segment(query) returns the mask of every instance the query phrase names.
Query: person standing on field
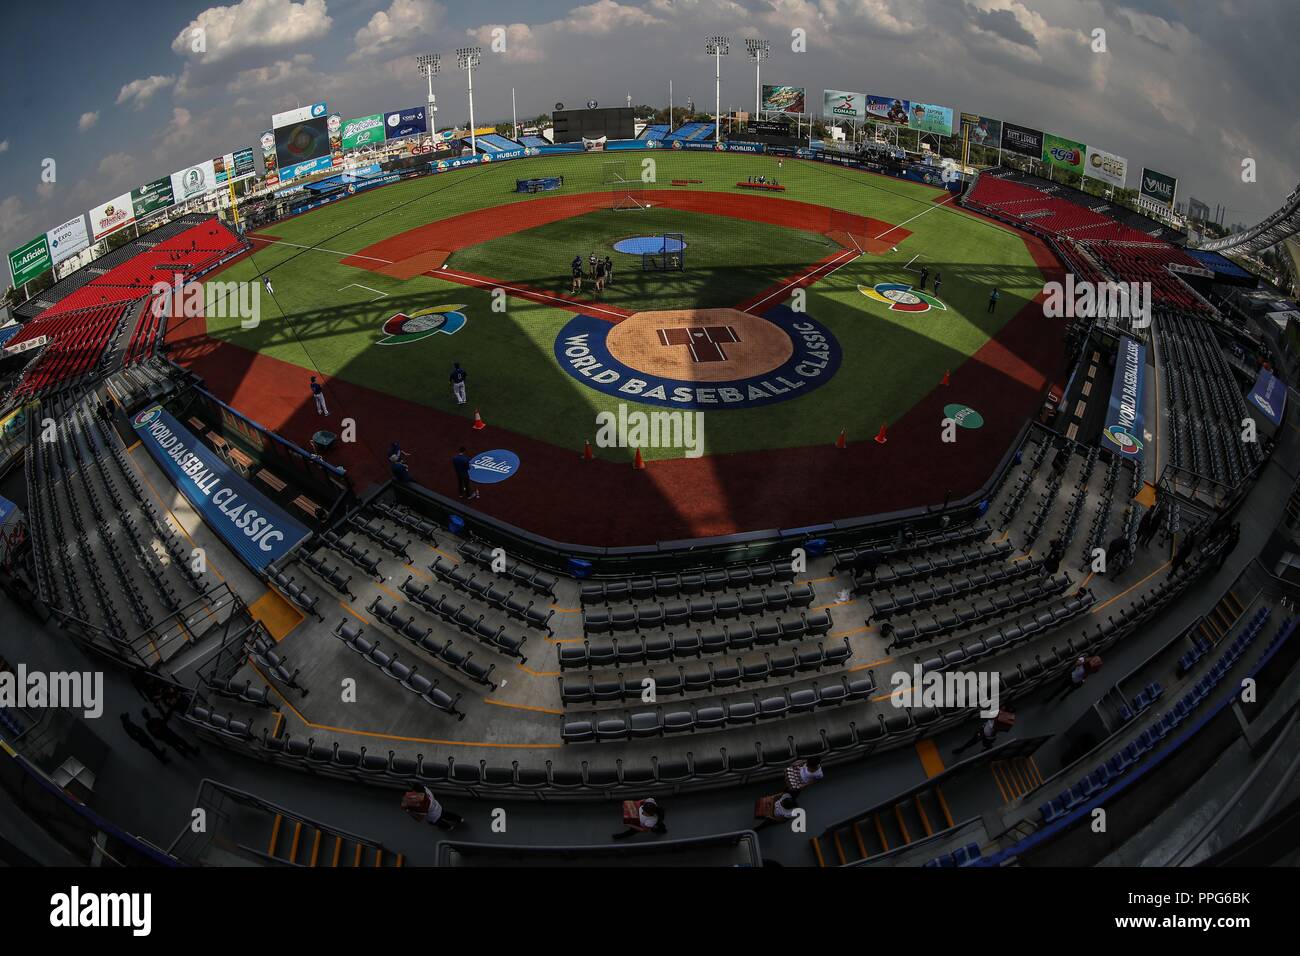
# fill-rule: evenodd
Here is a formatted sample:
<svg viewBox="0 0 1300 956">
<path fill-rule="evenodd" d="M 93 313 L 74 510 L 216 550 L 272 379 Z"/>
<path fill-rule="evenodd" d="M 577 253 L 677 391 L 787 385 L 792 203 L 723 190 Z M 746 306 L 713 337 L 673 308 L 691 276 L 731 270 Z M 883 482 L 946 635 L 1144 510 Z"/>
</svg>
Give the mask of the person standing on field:
<svg viewBox="0 0 1300 956">
<path fill-rule="evenodd" d="M 459 362 L 454 362 L 450 378 L 453 394 L 457 404 L 464 405 L 467 401 L 466 381 L 467 377 L 467 373 L 461 367 Z"/>
</svg>

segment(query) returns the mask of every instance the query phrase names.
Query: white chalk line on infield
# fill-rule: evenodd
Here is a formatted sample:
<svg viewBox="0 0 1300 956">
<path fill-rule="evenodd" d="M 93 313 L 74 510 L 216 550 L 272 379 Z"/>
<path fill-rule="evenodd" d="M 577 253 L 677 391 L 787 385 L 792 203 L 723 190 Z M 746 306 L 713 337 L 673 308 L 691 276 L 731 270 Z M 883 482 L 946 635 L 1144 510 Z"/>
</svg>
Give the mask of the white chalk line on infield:
<svg viewBox="0 0 1300 956">
<path fill-rule="evenodd" d="M 928 213 L 944 206 L 959 194 L 952 193 L 949 197 L 937 204 L 933 204 L 928 208 L 901 223 L 892 226 L 874 238 L 877 240 L 881 239 L 893 231 L 898 229 Z"/>
<path fill-rule="evenodd" d="M 792 280 L 753 304 L 747 311 L 753 312 L 770 300 L 778 296 L 783 296 L 786 291 L 804 281 L 809 280 L 818 275 L 824 265 L 803 276 Z M 862 254 L 844 250 L 836 258 L 846 257 L 823 275 L 820 278 L 828 277 L 848 263 L 856 260 Z"/>
<path fill-rule="evenodd" d="M 499 288 L 525 298 L 541 298 L 567 306 L 575 310 L 587 312 L 598 312 L 610 317 L 621 320 L 628 317 L 626 313 L 613 311 L 597 305 L 548 294 L 536 290 L 516 287 L 475 276 L 460 273 L 453 270 L 441 269 L 431 275 L 440 278 L 454 275 L 468 284 L 480 287 Z"/>
<path fill-rule="evenodd" d="M 309 251 L 318 251 L 333 255 L 350 258 L 365 259 L 386 264 L 393 264 L 393 260 L 384 259 L 360 254 L 327 249 L 320 246 L 309 246 L 290 242 L 283 240 L 257 240 L 269 244 L 284 245 Z"/>
<path fill-rule="evenodd" d="M 351 283 L 337 290 L 338 291 L 344 291 L 349 288 L 356 287 L 375 294 L 378 297 L 386 297 L 390 294 L 363 285 L 358 283 Z"/>
</svg>

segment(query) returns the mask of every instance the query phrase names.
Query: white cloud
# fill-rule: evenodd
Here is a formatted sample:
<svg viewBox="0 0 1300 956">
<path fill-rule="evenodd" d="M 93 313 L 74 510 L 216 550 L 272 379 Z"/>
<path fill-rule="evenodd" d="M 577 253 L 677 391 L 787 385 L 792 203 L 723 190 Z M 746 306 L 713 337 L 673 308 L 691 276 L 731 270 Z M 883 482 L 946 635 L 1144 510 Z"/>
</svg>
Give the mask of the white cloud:
<svg viewBox="0 0 1300 956">
<path fill-rule="evenodd" d="M 495 37 L 501 35 L 496 32 L 504 29 L 505 49 L 499 54 L 507 61 L 517 63 L 540 63 L 546 59 L 546 53 L 543 48 L 544 40 L 532 27 L 523 23 L 508 24 L 489 24 L 466 32 L 485 49 L 490 49 Z"/>
<path fill-rule="evenodd" d="M 137 110 L 143 109 L 149 100 L 160 91 L 173 85 L 177 79 L 173 76 L 153 75 L 148 77 L 134 80 L 122 87 L 116 101 L 117 105 L 133 103 Z"/>
<path fill-rule="evenodd" d="M 178 33 L 171 46 L 174 53 L 194 60 L 215 63 L 249 49 L 268 49 L 296 45 L 319 39 L 328 34 L 332 21 L 328 14 L 325 0 L 302 0 L 301 4 L 286 0 L 241 0 L 231 6 L 214 6 L 203 11 Z M 194 51 L 196 32 L 201 30 L 205 48 L 202 52 Z"/>
<path fill-rule="evenodd" d="M 82 114 L 78 122 L 78 130 L 83 131 L 91 129 L 97 124 L 99 117 L 99 111 L 90 111 Z"/>
<path fill-rule="evenodd" d="M 4 140 L 0 141 L 0 154 L 6 153 L 9 149 L 9 143 L 8 138 Z"/>
<path fill-rule="evenodd" d="M 597 0 L 597 2 L 574 8 L 561 23 L 562 27 L 577 33 L 594 34 L 607 34 L 619 29 L 664 25 L 665 21 L 637 6 L 621 4 L 613 0 Z"/>
<path fill-rule="evenodd" d="M 376 12 L 364 27 L 355 34 L 356 50 L 350 55 L 350 59 L 356 60 L 393 52 L 406 48 L 416 39 L 431 34 L 443 18 L 444 8 L 432 0 L 394 0 L 389 9 Z"/>
<path fill-rule="evenodd" d="M 278 61 L 268 66 L 253 68 L 241 71 L 226 87 L 228 92 L 238 94 L 250 92 L 262 88 L 283 86 L 302 79 L 310 74 L 310 67 L 315 58 L 309 54 L 299 54 L 288 60 Z"/>
<path fill-rule="evenodd" d="M 157 135 L 157 139 L 172 149 L 182 148 L 190 145 L 201 128 L 202 124 L 195 124 L 190 110 L 182 107 L 173 107 L 172 118 L 165 128 Z"/>
</svg>

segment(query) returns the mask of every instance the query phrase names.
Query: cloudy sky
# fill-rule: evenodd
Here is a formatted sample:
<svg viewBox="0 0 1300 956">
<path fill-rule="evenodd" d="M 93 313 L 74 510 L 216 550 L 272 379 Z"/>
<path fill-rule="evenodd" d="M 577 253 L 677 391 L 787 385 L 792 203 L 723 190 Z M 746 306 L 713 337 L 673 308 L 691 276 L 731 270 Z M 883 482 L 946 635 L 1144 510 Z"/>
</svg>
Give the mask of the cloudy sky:
<svg viewBox="0 0 1300 956">
<path fill-rule="evenodd" d="M 1125 155 L 1135 181 L 1138 166 L 1148 165 L 1180 177 L 1179 194 L 1229 206 L 1227 221 L 1252 222 L 1269 213 L 1300 179 L 1300 114 L 1292 107 L 1300 4 L 1297 0 L 595 0 L 244 0 L 219 7 L 179 0 L 43 0 L 7 8 L 0 50 L 0 249 L 5 250 L 139 184 L 255 141 L 273 112 L 322 99 L 346 117 L 419 105 L 425 92 L 411 55 L 432 50 L 444 54 L 444 71 L 436 82 L 441 126 L 466 120 L 466 95 L 452 53 L 457 46 L 480 43 L 486 58 L 475 76 L 476 120 L 510 119 L 510 89 L 517 89 L 520 116 L 548 111 L 555 102 L 621 104 L 629 92 L 636 103 L 667 104 L 670 77 L 679 103 L 692 95 L 701 109 L 712 108 L 712 60 L 703 52 L 706 35 L 726 32 L 736 44 L 723 66 L 723 105 L 752 106 L 754 76 L 740 40 L 757 34 L 773 41 L 764 81 L 806 86 L 815 102 L 826 87 L 911 98 L 1047 129 Z M 1256 159 L 1257 183 L 1242 182 L 1241 162 Z M 807 52 L 790 49 L 793 30 L 806 31 Z M 1107 53 L 1093 52 L 1093 30 L 1104 29 Z M 55 182 L 41 181 L 44 160 L 55 160 Z M 494 28 L 504 30 L 505 51 L 492 52 Z M 207 51 L 195 52 L 191 38 L 202 27 Z"/>
</svg>

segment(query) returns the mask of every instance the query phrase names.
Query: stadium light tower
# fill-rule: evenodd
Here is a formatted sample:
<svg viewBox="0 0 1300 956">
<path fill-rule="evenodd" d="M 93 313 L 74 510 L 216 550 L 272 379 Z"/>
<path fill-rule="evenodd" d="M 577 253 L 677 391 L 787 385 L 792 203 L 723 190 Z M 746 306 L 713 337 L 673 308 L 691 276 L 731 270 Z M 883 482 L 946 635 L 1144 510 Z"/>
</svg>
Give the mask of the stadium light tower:
<svg viewBox="0 0 1300 956">
<path fill-rule="evenodd" d="M 416 56 L 418 71 L 427 79 L 428 87 L 428 129 L 431 137 L 436 135 L 436 114 L 437 110 L 435 97 L 432 86 L 432 78 L 440 72 L 440 54 L 425 54 Z"/>
<path fill-rule="evenodd" d="M 770 57 L 770 41 L 764 39 L 746 38 L 745 43 L 747 54 L 756 63 L 756 96 L 755 119 L 759 118 L 761 103 L 761 88 L 760 84 L 761 64 L 762 60 Z"/>
<path fill-rule="evenodd" d="M 471 140 L 471 151 L 476 154 L 476 140 L 473 101 L 473 95 L 472 76 L 473 68 L 481 63 L 482 51 L 480 47 L 459 48 L 456 52 L 459 67 L 467 71 Z"/>
<path fill-rule="evenodd" d="M 706 44 L 706 50 L 708 54 L 715 56 L 715 144 L 720 143 L 720 56 L 729 54 L 729 37 L 718 35 L 707 37 Z"/>
</svg>

